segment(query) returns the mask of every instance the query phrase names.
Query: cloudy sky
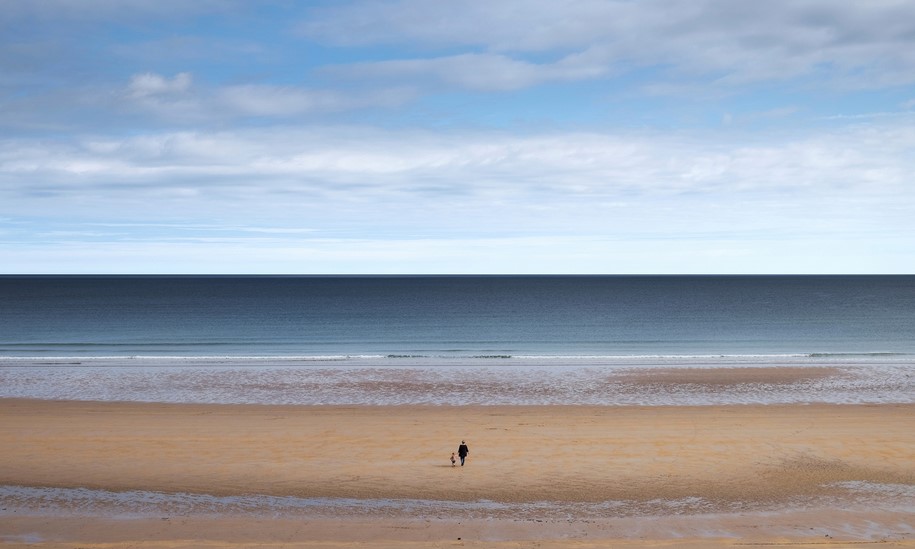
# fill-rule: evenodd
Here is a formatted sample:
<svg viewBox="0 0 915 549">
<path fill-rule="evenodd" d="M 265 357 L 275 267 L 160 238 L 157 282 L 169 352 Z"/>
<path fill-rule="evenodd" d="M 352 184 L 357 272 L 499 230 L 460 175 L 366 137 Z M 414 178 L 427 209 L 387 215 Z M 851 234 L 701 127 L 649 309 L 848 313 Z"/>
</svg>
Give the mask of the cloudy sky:
<svg viewBox="0 0 915 549">
<path fill-rule="evenodd" d="M 910 0 L 563 0 L 441 0 L 289 1 L 195 0 L 4 0 L 0 12 L 0 273 L 913 273 L 915 264 L 915 4 Z"/>
</svg>

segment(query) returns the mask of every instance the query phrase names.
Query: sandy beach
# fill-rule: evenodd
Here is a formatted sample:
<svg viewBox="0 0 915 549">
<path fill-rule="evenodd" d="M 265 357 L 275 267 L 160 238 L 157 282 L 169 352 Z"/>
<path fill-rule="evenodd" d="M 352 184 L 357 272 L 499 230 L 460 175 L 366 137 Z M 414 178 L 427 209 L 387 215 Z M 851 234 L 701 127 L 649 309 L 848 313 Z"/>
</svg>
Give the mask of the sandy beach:
<svg viewBox="0 0 915 549">
<path fill-rule="evenodd" d="M 116 546 L 127 543 L 144 547 L 277 546 L 295 547 L 502 546 L 580 547 L 601 546 L 697 546 L 761 543 L 843 544 L 881 542 L 886 546 L 915 547 L 915 405 L 798 405 L 665 407 L 523 406 L 282 406 L 83 402 L 4 399 L 0 401 L 0 443 L 4 449 L 0 482 L 6 489 L 0 521 L 0 541 L 11 546 L 71 547 Z M 463 438 L 472 450 L 465 467 L 452 467 L 448 458 Z"/>
</svg>

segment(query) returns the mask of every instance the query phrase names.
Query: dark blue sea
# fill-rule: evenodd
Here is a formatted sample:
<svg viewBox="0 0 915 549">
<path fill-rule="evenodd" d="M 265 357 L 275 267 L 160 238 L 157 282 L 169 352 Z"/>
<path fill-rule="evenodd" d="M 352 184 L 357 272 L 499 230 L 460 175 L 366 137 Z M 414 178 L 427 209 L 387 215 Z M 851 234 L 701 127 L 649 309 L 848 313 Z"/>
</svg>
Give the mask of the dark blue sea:
<svg viewBox="0 0 915 549">
<path fill-rule="evenodd" d="M 915 353 L 915 276 L 714 276 L 626 277 L 622 276 L 362 277 L 81 277 L 0 277 L 0 356 L 326 356 L 369 355 L 448 356 L 535 355 L 581 356 L 730 355 L 841 353 Z"/>
<path fill-rule="evenodd" d="M 846 384 L 839 402 L 870 394 L 866 401 L 915 400 L 910 372 L 915 361 L 915 276 L 348 276 L 342 277 L 0 276 L 0 396 L 178 401 L 327 403 L 526 402 L 622 404 L 655 401 L 650 389 L 643 394 L 609 379 L 626 368 L 766 367 L 809 366 L 880 371 L 879 386 Z M 768 387 L 762 401 L 805 401 L 813 387 L 803 386 L 789 396 L 770 397 L 785 388 Z M 727 401 L 756 401 L 747 393 Z"/>
</svg>

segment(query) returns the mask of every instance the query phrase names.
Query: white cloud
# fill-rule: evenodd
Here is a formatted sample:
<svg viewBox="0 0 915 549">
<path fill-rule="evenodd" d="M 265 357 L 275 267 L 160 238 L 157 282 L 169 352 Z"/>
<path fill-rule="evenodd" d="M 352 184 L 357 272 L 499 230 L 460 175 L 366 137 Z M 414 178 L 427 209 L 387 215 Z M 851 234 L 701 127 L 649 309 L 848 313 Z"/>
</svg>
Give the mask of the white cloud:
<svg viewBox="0 0 915 549">
<path fill-rule="evenodd" d="M 385 72 L 401 66 L 438 74 L 459 62 L 478 61 L 482 74 L 497 65 L 517 73 L 508 87 L 495 82 L 491 88 L 483 88 L 478 80 L 454 77 L 453 82 L 477 89 L 510 89 L 526 82 L 535 84 L 555 78 L 556 65 L 532 61 L 531 54 L 568 58 L 575 55 L 588 56 L 587 70 L 564 75 L 581 79 L 597 77 L 619 67 L 662 67 L 680 77 L 711 77 L 720 85 L 737 85 L 766 80 L 780 80 L 815 74 L 852 87 L 906 84 L 915 79 L 915 4 L 895 1 L 854 2 L 778 0 L 764 4 L 726 0 L 659 0 L 638 2 L 582 0 L 551 2 L 468 0 L 443 4 L 418 0 L 402 0 L 391 2 L 358 2 L 316 10 L 298 27 L 303 35 L 337 45 L 398 44 L 425 45 L 429 51 L 459 47 L 485 51 L 467 56 L 403 59 L 396 62 L 381 62 Z M 460 66 L 460 74 L 470 74 Z"/>
<path fill-rule="evenodd" d="M 223 132 L 174 132 L 124 138 L 90 138 L 53 145 L 26 140 L 4 142 L 0 148 L 0 187 L 9 216 L 23 209 L 37 213 L 51 206 L 103 217 L 107 210 L 147 214 L 151 204 L 160 203 L 159 210 L 174 211 L 174 203 L 188 210 L 287 212 L 287 199 L 308 199 L 308 207 L 325 213 L 338 209 L 371 218 L 383 207 L 436 213 L 453 205 L 484 212 L 491 208 L 508 208 L 524 216 L 541 209 L 559 213 L 562 220 L 584 219 L 590 211 L 599 226 L 603 205 L 706 200 L 710 202 L 774 204 L 786 199 L 802 208 L 855 201 L 866 212 L 873 204 L 913 205 L 908 175 L 915 172 L 915 159 L 906 153 L 915 147 L 915 130 L 902 124 L 824 132 L 788 141 L 759 142 L 759 136 L 731 134 L 728 142 L 711 133 L 676 135 L 653 133 L 618 135 L 590 133 L 548 133 L 526 136 L 489 132 L 447 134 L 418 131 L 383 131 L 366 128 L 277 128 Z M 30 199 L 39 188 L 59 198 Z"/>
<path fill-rule="evenodd" d="M 413 90 L 403 87 L 375 89 L 370 91 L 347 92 L 291 86 L 263 85 L 259 84 L 233 85 L 209 88 L 192 86 L 193 80 L 191 73 L 181 72 L 170 78 L 154 73 L 135 74 L 126 87 L 125 94 L 134 105 L 174 122 L 197 123 L 205 121 L 225 121 L 240 117 L 282 117 L 334 112 L 373 107 L 395 107 L 413 98 L 416 94 Z"/>
<path fill-rule="evenodd" d="M 391 78 L 415 78 L 430 77 L 438 81 L 456 85 L 463 88 L 482 91 L 501 91 L 514 90 L 550 81 L 564 81 L 591 78 L 607 74 L 610 70 L 601 64 L 593 62 L 584 55 L 577 55 L 565 57 L 556 62 L 537 64 L 497 54 L 463 54 L 451 56 L 426 59 L 398 60 L 356 64 L 329 69 L 333 73 L 359 77 L 376 76 Z"/>
<path fill-rule="evenodd" d="M 764 4 L 729 0 L 521 0 L 432 2 L 417 0 L 280 3 L 268 11 L 240 1 L 52 0 L 14 3 L 0 13 L 0 75 L 7 94 L 0 101 L 0 256 L 27 271 L 72 267 L 79 258 L 115 265 L 128 256 L 138 271 L 173 270 L 176 263 L 236 273 L 260 258 L 268 271 L 365 271 L 366 260 L 383 272 L 535 271 L 622 272 L 613 259 L 650 271 L 701 271 L 702 257 L 741 261 L 758 252 L 785 270 L 803 270 L 831 252 L 851 271 L 886 242 L 900 263 L 912 266 L 915 200 L 910 179 L 915 170 L 911 95 L 898 86 L 879 94 L 849 93 L 850 88 L 915 83 L 915 3 L 895 1 L 775 0 Z M 570 83 L 600 81 L 495 97 L 458 91 L 509 92 L 549 83 Z M 298 38 L 284 32 L 302 12 L 308 17 Z M 144 22 L 142 37 L 107 31 Z M 849 106 L 849 112 L 825 121 L 829 104 Z M 646 91 L 684 96 L 686 104 L 644 95 Z M 693 130 L 721 117 L 718 129 Z M 814 105 L 821 92 L 836 100 Z M 627 131 L 638 123 L 659 128 Z"/>
<path fill-rule="evenodd" d="M 41 140 L 0 140 L 0 219 L 53 219 L 2 236 L 0 246 L 8 270 L 24 272 L 85 271 L 160 272 L 838 272 L 901 272 L 911 268 L 914 199 L 910 179 L 915 159 L 905 153 L 915 147 L 915 128 L 887 120 L 885 124 L 812 132 L 789 141 L 753 134 L 701 132 L 672 134 L 660 132 L 620 134 L 548 132 L 524 136 L 495 132 L 385 131 L 363 127 L 277 128 L 208 132 L 170 132 L 122 138 L 89 137 L 54 143 Z M 22 238 L 36 241 L 23 247 Z"/>
<path fill-rule="evenodd" d="M 447 45 L 483 46 L 494 51 L 544 51 L 556 48 L 577 49 L 591 43 L 598 37 L 626 27 L 633 11 L 628 2 L 571 1 L 560 4 L 547 1 L 513 1 L 489 2 L 474 0 L 434 4 L 420 0 L 402 0 L 391 2 L 357 2 L 314 10 L 309 18 L 299 25 L 299 31 L 304 35 L 337 45 L 356 45 L 409 42 L 432 46 Z"/>
<path fill-rule="evenodd" d="M 127 87 L 128 94 L 136 99 L 170 94 L 178 94 L 186 92 L 190 89 L 192 82 L 192 77 L 190 73 L 185 72 L 179 73 L 170 79 L 161 75 L 147 72 L 148 73 L 137 74 L 132 77 Z"/>
<path fill-rule="evenodd" d="M 126 108 L 152 114 L 159 120 L 183 125 L 198 124 L 214 117 L 217 112 L 212 101 L 208 101 L 208 91 L 204 88 L 193 85 L 193 76 L 188 72 L 177 73 L 172 78 L 156 73 L 149 72 L 133 75 L 123 91 Z"/>
<path fill-rule="evenodd" d="M 316 92 L 286 87 L 255 85 L 245 85 L 243 86 L 230 86 L 217 91 L 217 95 L 222 102 L 233 111 L 247 115 L 270 116 L 279 116 L 293 114 L 297 114 L 319 110 L 338 110 L 340 103 L 337 94 L 329 92 Z"/>
</svg>

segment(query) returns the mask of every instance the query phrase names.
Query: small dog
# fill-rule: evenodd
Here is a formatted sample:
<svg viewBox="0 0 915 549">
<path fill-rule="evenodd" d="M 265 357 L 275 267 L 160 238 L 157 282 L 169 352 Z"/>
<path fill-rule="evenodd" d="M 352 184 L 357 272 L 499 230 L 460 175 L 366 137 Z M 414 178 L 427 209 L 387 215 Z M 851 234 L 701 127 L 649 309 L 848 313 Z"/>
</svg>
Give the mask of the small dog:
<svg viewBox="0 0 915 549">
<path fill-rule="evenodd" d="M 450 458 L 452 465 L 452 467 L 455 467 L 456 463 L 456 460 L 455 453 L 452 453 Z"/>
</svg>

